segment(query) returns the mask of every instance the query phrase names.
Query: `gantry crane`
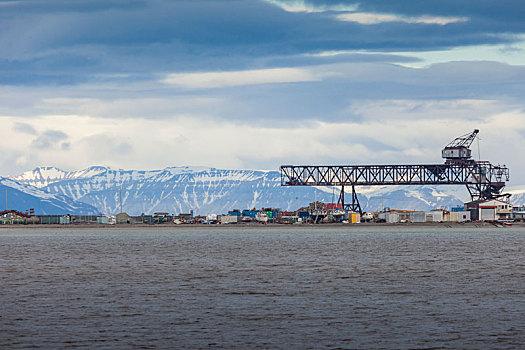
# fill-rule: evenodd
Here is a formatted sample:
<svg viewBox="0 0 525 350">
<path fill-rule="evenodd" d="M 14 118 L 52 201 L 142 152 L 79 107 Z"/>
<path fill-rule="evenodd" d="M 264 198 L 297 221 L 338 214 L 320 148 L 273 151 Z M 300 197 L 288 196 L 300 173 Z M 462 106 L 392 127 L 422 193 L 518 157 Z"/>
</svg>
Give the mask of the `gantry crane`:
<svg viewBox="0 0 525 350">
<path fill-rule="evenodd" d="M 473 132 L 462 136 L 458 137 L 448 144 L 442 151 L 442 157 L 447 161 L 444 163 L 448 164 L 466 162 L 474 162 L 471 158 L 472 153 L 469 147 L 470 147 L 480 130 L 476 129 Z"/>
<path fill-rule="evenodd" d="M 502 194 L 502 190 L 509 179 L 509 169 L 504 165 L 494 165 L 487 161 L 476 161 L 471 158 L 472 154 L 470 147 L 480 130 L 476 129 L 471 133 L 458 137 L 442 149 L 442 156 L 445 160 L 445 164 L 397 165 L 365 165 L 331 166 L 307 165 L 298 166 L 292 165 L 284 165 L 280 167 L 282 186 L 334 186 L 341 187 L 339 202 L 347 210 L 363 213 L 355 190 L 355 186 L 392 185 L 466 185 L 472 200 L 482 200 L 511 196 L 507 194 Z M 351 203 L 345 203 L 345 186 L 350 186 L 352 190 Z"/>
</svg>

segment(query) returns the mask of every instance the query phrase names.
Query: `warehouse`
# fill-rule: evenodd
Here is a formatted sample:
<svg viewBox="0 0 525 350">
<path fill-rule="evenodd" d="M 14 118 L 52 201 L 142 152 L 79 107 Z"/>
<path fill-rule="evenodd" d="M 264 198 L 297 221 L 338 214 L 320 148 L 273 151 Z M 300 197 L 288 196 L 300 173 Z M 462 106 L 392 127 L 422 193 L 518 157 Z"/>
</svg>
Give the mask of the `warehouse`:
<svg viewBox="0 0 525 350">
<path fill-rule="evenodd" d="M 501 221 L 512 220 L 513 206 L 506 202 L 496 199 L 489 200 L 475 201 L 466 203 L 466 208 L 471 214 L 471 219 L 474 221 Z"/>
</svg>

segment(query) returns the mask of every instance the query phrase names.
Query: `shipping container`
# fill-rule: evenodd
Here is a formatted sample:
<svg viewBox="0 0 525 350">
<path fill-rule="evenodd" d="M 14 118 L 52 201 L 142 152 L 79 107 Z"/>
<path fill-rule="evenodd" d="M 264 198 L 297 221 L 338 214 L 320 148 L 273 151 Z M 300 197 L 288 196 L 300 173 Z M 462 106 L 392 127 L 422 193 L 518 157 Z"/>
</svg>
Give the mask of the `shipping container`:
<svg viewBox="0 0 525 350">
<path fill-rule="evenodd" d="M 255 218 L 258 212 L 259 211 L 253 210 L 243 210 L 242 212 L 242 216 L 246 216 L 250 217 Z"/>
<path fill-rule="evenodd" d="M 361 217 L 359 213 L 348 213 L 348 222 L 354 224 L 360 223 L 361 221 Z"/>
<path fill-rule="evenodd" d="M 299 212 L 299 217 L 304 219 L 305 218 L 309 218 L 310 214 L 308 211 L 303 211 Z"/>
</svg>

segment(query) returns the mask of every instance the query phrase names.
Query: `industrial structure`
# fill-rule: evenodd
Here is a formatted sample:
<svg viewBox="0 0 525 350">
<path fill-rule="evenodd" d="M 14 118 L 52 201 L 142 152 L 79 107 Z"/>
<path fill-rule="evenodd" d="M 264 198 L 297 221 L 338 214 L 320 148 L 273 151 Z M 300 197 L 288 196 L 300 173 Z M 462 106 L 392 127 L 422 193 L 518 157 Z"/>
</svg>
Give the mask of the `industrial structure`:
<svg viewBox="0 0 525 350">
<path fill-rule="evenodd" d="M 473 160 L 470 147 L 480 131 L 476 129 L 471 133 L 458 137 L 448 144 L 442 151 L 442 156 L 445 160 L 445 164 L 399 165 L 361 165 L 335 166 L 304 165 L 300 166 L 290 165 L 284 165 L 280 167 L 281 179 L 281 186 L 332 186 L 341 187 L 338 203 L 342 203 L 343 209 L 363 213 L 355 190 L 355 186 L 392 185 L 465 185 L 469 191 L 472 201 L 494 199 L 511 196 L 507 194 L 501 194 L 507 180 L 509 182 L 509 169 L 504 165 L 493 165 L 489 161 Z M 345 187 L 351 187 L 351 202 L 345 203 Z"/>
</svg>

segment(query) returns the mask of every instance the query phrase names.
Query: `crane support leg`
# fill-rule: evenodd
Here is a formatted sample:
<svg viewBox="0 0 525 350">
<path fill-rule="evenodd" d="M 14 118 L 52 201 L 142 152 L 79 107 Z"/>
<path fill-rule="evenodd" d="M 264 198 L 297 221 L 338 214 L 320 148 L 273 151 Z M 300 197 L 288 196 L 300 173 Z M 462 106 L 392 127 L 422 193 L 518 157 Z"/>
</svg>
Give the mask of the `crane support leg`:
<svg viewBox="0 0 525 350">
<path fill-rule="evenodd" d="M 344 188 L 346 186 L 342 185 L 341 187 L 341 191 L 339 197 L 338 204 L 341 204 L 341 208 L 343 208 L 343 210 L 345 206 L 345 202 L 344 193 L 345 193 Z"/>
<path fill-rule="evenodd" d="M 351 203 L 346 204 L 345 201 L 345 187 L 346 186 L 342 185 L 338 203 L 340 203 L 343 209 L 351 211 L 360 213 L 361 215 L 363 214 L 356 191 L 355 192 L 355 187 L 356 186 L 352 185 L 352 199 Z"/>
</svg>

